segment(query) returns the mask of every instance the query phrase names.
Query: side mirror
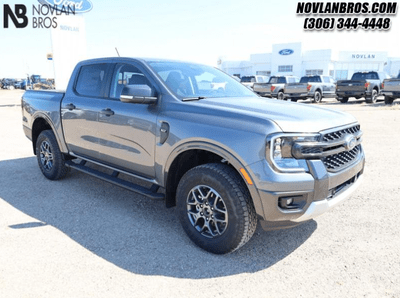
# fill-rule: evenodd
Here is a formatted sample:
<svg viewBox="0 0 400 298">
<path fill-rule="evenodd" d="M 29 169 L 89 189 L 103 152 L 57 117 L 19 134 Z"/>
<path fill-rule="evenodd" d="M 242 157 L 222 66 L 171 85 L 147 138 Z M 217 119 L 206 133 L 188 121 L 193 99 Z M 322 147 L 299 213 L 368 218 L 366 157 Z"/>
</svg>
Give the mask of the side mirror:
<svg viewBox="0 0 400 298">
<path fill-rule="evenodd" d="M 121 93 L 120 100 L 123 102 L 131 103 L 146 104 L 152 104 L 156 103 L 157 100 L 156 93 L 150 86 L 143 84 L 139 85 L 126 85 L 123 89 Z"/>
</svg>

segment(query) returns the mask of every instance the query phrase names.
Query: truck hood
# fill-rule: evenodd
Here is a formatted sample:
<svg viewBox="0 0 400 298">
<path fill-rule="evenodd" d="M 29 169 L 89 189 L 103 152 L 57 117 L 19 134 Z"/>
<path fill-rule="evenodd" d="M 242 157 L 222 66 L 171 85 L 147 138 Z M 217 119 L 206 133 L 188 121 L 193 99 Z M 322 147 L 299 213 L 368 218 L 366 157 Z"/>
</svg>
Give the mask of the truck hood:
<svg viewBox="0 0 400 298">
<path fill-rule="evenodd" d="M 196 103 L 204 107 L 216 108 L 235 113 L 259 118 L 269 120 L 275 123 L 281 128 L 283 132 L 316 132 L 358 122 L 352 115 L 338 111 L 307 104 L 283 101 L 258 97 L 243 97 L 231 98 L 212 98 L 202 99 Z"/>
</svg>

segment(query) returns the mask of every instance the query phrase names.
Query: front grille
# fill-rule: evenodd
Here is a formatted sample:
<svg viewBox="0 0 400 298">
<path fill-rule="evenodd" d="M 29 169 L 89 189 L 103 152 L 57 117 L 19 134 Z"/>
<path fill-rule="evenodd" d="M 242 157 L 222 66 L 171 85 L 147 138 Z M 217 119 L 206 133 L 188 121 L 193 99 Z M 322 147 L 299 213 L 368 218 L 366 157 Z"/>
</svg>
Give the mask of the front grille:
<svg viewBox="0 0 400 298">
<path fill-rule="evenodd" d="M 351 150 L 349 151 L 344 151 L 337 154 L 332 155 L 322 158 L 322 162 L 323 162 L 328 171 L 337 171 L 342 169 L 346 167 L 352 163 L 358 156 L 361 150 L 361 145 L 358 145 Z"/>
<path fill-rule="evenodd" d="M 343 136 L 347 134 L 354 134 L 360 131 L 360 125 L 355 125 L 355 126 L 344 129 L 337 131 L 325 134 L 322 136 L 322 140 L 326 142 L 333 141 L 340 139 Z"/>
</svg>

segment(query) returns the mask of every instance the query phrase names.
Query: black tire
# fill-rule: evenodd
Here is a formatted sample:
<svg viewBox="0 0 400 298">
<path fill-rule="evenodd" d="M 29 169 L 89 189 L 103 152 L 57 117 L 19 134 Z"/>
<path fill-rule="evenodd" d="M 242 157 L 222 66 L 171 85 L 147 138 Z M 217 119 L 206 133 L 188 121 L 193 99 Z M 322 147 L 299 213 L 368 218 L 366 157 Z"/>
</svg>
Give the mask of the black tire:
<svg viewBox="0 0 400 298">
<path fill-rule="evenodd" d="M 366 102 L 369 103 L 376 103 L 378 95 L 378 91 L 375 89 L 373 89 L 371 95 L 371 97 L 370 98 L 366 98 Z"/>
<path fill-rule="evenodd" d="M 45 177 L 50 180 L 58 180 L 64 178 L 68 172 L 69 168 L 65 166 L 65 158 L 64 154 L 60 150 L 57 141 L 54 134 L 51 130 L 43 130 L 39 135 L 36 144 L 36 154 L 39 167 Z"/>
<path fill-rule="evenodd" d="M 340 99 L 340 102 L 343 103 L 347 103 L 349 99 L 348 97 L 344 97 Z"/>
<path fill-rule="evenodd" d="M 277 99 L 280 100 L 284 100 L 285 99 L 284 94 L 282 91 L 279 91 L 277 95 Z"/>
<path fill-rule="evenodd" d="M 255 231 L 257 224 L 257 218 L 250 194 L 244 182 L 237 172 L 226 164 L 204 164 L 196 167 L 188 171 L 182 178 L 179 183 L 177 191 L 177 208 L 181 224 L 186 233 L 193 242 L 204 250 L 217 254 L 223 254 L 233 252 L 242 246 L 251 238 Z"/>
<path fill-rule="evenodd" d="M 313 99 L 314 104 L 315 103 L 320 103 L 322 100 L 322 95 L 320 91 L 315 91 Z"/>
<path fill-rule="evenodd" d="M 388 97 L 390 96 L 385 95 L 385 99 L 384 97 L 385 104 L 393 104 L 394 98 L 392 97 Z"/>
<path fill-rule="evenodd" d="M 292 103 L 293 102 L 296 102 L 300 99 L 296 98 L 291 98 Z"/>
</svg>

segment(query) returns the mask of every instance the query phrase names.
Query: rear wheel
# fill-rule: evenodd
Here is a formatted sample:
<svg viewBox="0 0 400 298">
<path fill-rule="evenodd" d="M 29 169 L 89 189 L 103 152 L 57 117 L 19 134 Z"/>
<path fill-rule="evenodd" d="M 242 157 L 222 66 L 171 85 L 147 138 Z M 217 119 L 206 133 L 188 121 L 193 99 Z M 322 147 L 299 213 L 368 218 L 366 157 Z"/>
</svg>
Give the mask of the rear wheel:
<svg viewBox="0 0 400 298">
<path fill-rule="evenodd" d="M 316 103 L 320 103 L 322 100 L 322 95 L 320 91 L 316 91 L 313 98 L 313 102 Z"/>
<path fill-rule="evenodd" d="M 45 177 L 51 180 L 57 180 L 61 179 L 67 175 L 69 168 L 65 166 L 65 159 L 64 155 L 60 150 L 56 139 L 54 133 L 50 130 L 43 130 L 39 135 L 36 144 L 36 154 L 39 166 L 42 172 Z"/>
<path fill-rule="evenodd" d="M 296 102 L 300 99 L 296 98 L 291 98 L 292 103 L 293 102 Z"/>
<path fill-rule="evenodd" d="M 369 103 L 376 103 L 378 95 L 378 91 L 375 89 L 373 89 L 371 95 L 371 97 L 370 98 L 366 98 L 366 102 Z"/>
<path fill-rule="evenodd" d="M 394 98 L 392 97 L 388 97 L 390 96 L 385 95 L 385 99 L 383 100 L 385 100 L 385 104 L 393 104 Z"/>
<path fill-rule="evenodd" d="M 223 254 L 233 252 L 245 244 L 252 236 L 256 228 L 257 222 L 255 210 L 248 190 L 242 179 L 236 171 L 227 165 L 223 164 L 204 164 L 196 167 L 188 171 L 182 178 L 178 186 L 177 193 L 177 208 L 182 226 L 186 233 L 193 242 L 204 250 L 217 254 Z"/>
<path fill-rule="evenodd" d="M 284 94 L 281 90 L 279 93 L 278 91 L 277 99 L 280 100 L 284 100 Z"/>
<path fill-rule="evenodd" d="M 344 97 L 340 99 L 340 102 L 343 103 L 347 103 L 349 99 L 348 97 Z"/>
</svg>

